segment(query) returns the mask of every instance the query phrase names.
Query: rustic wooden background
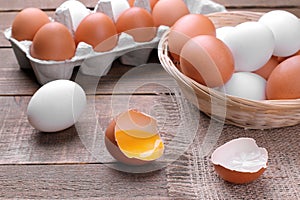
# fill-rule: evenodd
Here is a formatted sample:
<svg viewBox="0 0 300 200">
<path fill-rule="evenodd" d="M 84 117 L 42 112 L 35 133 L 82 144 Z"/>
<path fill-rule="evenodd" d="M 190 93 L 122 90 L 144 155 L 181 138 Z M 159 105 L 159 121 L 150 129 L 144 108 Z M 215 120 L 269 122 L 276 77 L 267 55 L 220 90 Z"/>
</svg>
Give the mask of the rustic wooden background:
<svg viewBox="0 0 300 200">
<path fill-rule="evenodd" d="M 93 159 L 80 140 L 74 127 L 59 133 L 49 134 L 39 133 L 28 124 L 26 116 L 26 108 L 31 96 L 40 86 L 36 81 L 32 70 L 20 70 L 20 69 L 10 44 L 4 37 L 2 32 L 11 25 L 15 15 L 24 7 L 38 7 L 47 12 L 49 16 L 53 15 L 55 8 L 61 4 L 64 0 L 54 0 L 50 1 L 42 0 L 0 0 L 0 120 L 0 198 L 35 198 L 39 199 L 48 198 L 82 198 L 105 197 L 114 199 L 123 198 L 163 199 L 168 197 L 168 186 L 165 169 L 145 174 L 128 174 L 111 169 Z M 228 10 L 268 11 L 274 9 L 282 9 L 290 11 L 300 17 L 300 1 L 296 0 L 283 1 L 279 0 L 215 0 L 219 3 L 225 5 Z M 107 76 L 101 79 L 95 97 L 99 110 L 109 116 L 110 111 L 108 106 L 114 86 L 121 76 L 132 68 L 116 62 Z M 159 98 L 159 94 L 166 92 L 165 88 L 149 85 L 139 89 L 131 98 L 138 104 L 144 101 L 151 102 Z M 81 0 L 89 7 L 93 7 L 98 0 Z M 159 61 L 154 51 L 151 57 L 154 63 Z M 139 83 L 131 82 L 123 87 L 133 87 Z M 125 93 L 120 95 L 129 95 Z"/>
</svg>

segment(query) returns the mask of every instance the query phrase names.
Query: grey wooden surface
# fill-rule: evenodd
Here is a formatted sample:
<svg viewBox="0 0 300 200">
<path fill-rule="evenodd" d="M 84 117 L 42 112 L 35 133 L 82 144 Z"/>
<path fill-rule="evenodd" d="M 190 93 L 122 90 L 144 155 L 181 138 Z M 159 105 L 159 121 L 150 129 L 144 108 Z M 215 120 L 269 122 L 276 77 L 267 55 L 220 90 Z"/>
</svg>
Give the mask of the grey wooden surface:
<svg viewBox="0 0 300 200">
<path fill-rule="evenodd" d="M 64 199 L 102 198 L 117 199 L 169 199 L 167 178 L 165 169 L 150 173 L 142 174 L 132 174 L 116 171 L 95 160 L 82 143 L 74 126 L 62 132 L 51 134 L 46 134 L 38 132 L 29 125 L 25 114 L 28 102 L 33 94 L 40 86 L 35 79 L 33 71 L 29 70 L 21 70 L 14 55 L 10 44 L 1 33 L 0 38 L 0 199 L 16 198 L 29 199 L 51 199 L 55 198 Z M 0 32 L 2 32 L 10 26 L 15 15 L 24 7 L 38 7 L 44 9 L 50 16 L 63 0 L 48 1 L 44 0 L 0 0 Z M 230 10 L 250 10 L 265 11 L 277 8 L 288 10 L 300 16 L 300 4 L 298 0 L 287 1 L 273 0 L 255 1 L 237 0 L 215 0 L 223 4 Z M 116 62 L 107 76 L 101 79 L 96 91 L 97 110 L 103 115 L 110 112 L 110 99 L 115 85 L 121 76 L 132 68 Z M 133 95 L 129 93 L 118 94 L 120 98 L 129 95 L 133 96 L 133 102 L 142 107 L 144 102 L 151 102 L 168 92 L 165 88 L 150 84 L 138 89 Z M 141 83 L 140 78 L 125 84 L 125 87 L 132 88 Z M 93 7 L 98 0 L 82 0 L 88 7 Z M 150 58 L 153 62 L 159 63 L 155 51 Z M 149 82 L 149 76 L 145 75 L 142 81 Z M 173 104 L 170 98 L 169 105 Z M 164 79 L 164 73 L 160 78 Z"/>
</svg>

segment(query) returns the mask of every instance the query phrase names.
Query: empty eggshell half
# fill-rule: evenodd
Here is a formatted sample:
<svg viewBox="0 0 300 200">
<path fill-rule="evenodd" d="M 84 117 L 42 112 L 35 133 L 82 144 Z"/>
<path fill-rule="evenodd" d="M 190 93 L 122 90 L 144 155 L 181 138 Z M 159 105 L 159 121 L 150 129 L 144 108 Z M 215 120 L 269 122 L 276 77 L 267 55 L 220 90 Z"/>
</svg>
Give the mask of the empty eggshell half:
<svg viewBox="0 0 300 200">
<path fill-rule="evenodd" d="M 105 144 L 108 151 L 115 159 L 122 163 L 130 165 L 141 165 L 146 164 L 157 159 L 163 155 L 164 149 L 164 144 L 157 131 L 157 127 L 156 120 L 149 116 L 145 114 L 135 110 L 130 110 L 120 114 L 114 119 L 110 123 L 106 130 L 105 135 Z"/>
<path fill-rule="evenodd" d="M 251 182 L 259 178 L 264 171 L 267 167 L 268 157 L 268 151 L 264 148 L 258 147 L 254 139 L 250 138 L 246 138 L 242 137 L 237 139 L 232 140 L 217 148 L 213 153 L 211 157 L 211 160 L 214 166 L 216 172 L 220 177 L 229 182 L 237 184 L 242 184 Z"/>
<path fill-rule="evenodd" d="M 157 135 L 158 130 L 157 129 L 157 123 L 155 119 L 150 116 L 136 110 L 129 110 L 129 111 L 121 113 L 121 114 L 117 116 L 116 131 L 121 130 L 125 131 L 128 135 L 139 138 L 148 138 Z M 132 130 L 137 130 L 135 131 Z"/>
</svg>

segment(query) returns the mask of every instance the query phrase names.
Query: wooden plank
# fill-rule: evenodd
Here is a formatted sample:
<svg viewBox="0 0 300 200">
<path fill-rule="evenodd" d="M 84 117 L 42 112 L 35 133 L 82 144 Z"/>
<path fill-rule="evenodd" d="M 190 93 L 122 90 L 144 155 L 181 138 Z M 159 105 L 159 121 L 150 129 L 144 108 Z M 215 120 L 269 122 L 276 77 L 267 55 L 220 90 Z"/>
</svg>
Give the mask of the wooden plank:
<svg viewBox="0 0 300 200">
<path fill-rule="evenodd" d="M 11 48 L 0 49 L 0 95 L 32 95 L 40 86 L 35 77 L 33 70 L 21 70 Z M 173 83 L 175 84 L 174 80 L 166 73 L 159 64 L 155 49 L 150 56 L 149 63 L 158 63 L 148 66 L 152 68 L 146 72 L 137 75 L 128 80 L 122 82 L 124 85 L 124 91 L 121 93 L 127 93 L 131 90 L 136 89 L 135 93 L 144 94 L 142 93 L 153 94 L 168 92 L 168 90 L 162 86 L 158 87 L 157 83 L 163 83 L 169 85 Z M 101 78 L 99 82 L 97 77 L 82 75 L 79 81 L 89 86 L 85 88 L 88 93 L 93 93 L 93 88 L 99 83 L 95 94 L 110 94 L 113 92 L 115 85 L 123 75 L 135 69 L 134 67 L 120 64 L 120 62 L 116 61 L 107 75 Z M 72 80 L 78 80 L 77 71 L 75 68 Z"/>
<path fill-rule="evenodd" d="M 159 129 L 165 133 L 161 136 L 167 141 L 171 135 L 177 128 L 182 120 L 179 116 L 179 111 L 178 102 L 174 100 L 174 96 L 164 95 L 135 95 L 131 96 L 127 95 L 99 95 L 95 96 L 88 96 L 88 106 L 76 125 L 66 130 L 55 133 L 42 133 L 33 128 L 28 122 L 26 114 L 27 107 L 30 97 L 26 96 L 16 97 L 0 97 L 0 164 L 36 164 L 79 163 L 91 163 L 98 162 L 105 163 L 114 162 L 114 160 L 107 151 L 103 142 L 103 134 L 112 118 L 122 111 L 132 108 L 148 113 L 157 118 L 160 125 Z M 167 150 L 172 147 L 166 146 Z"/>
<path fill-rule="evenodd" d="M 269 1 L 271 0 L 255 0 L 251 1 L 243 0 L 213 0 L 216 2 L 224 5 L 228 7 L 279 7 L 283 7 L 300 6 L 300 2 L 297 0 L 291 0 L 287 1 L 275 0 Z M 50 9 L 54 9 L 64 2 L 64 0 L 54 0 L 50 1 L 38 0 L 28 0 L 24 1 L 20 0 L 9 1 L 5 0 L 0 0 L 0 4 L 1 6 L 0 11 L 19 10 L 20 10 L 26 7 L 36 7 L 49 10 Z M 81 2 L 85 4 L 88 7 L 94 7 L 96 4 L 98 0 L 81 0 Z"/>
<path fill-rule="evenodd" d="M 51 9 L 52 10 L 53 10 L 62 4 L 66 0 L 53 0 L 49 1 L 41 0 L 25 0 L 27 1 L 19 0 L 13 0 L 9 1 L 5 0 L 0 0 L 0 4 L 1 6 L 0 11 L 20 10 L 27 7 L 35 7 L 47 10 Z M 81 2 L 88 7 L 93 8 L 97 4 L 98 0 L 80 0 L 80 2 Z"/>
<path fill-rule="evenodd" d="M 246 7 L 250 8 L 249 7 L 253 8 L 256 7 L 262 7 L 279 8 L 298 7 L 300 7 L 300 2 L 297 0 L 290 0 L 286 1 L 276 0 L 254 0 L 250 1 L 246 0 L 214 0 L 214 2 L 219 3 L 225 6 L 226 7 L 231 7 L 229 8 L 236 7 L 240 8 L 242 7 L 246 8 Z"/>
<path fill-rule="evenodd" d="M 106 166 L 97 164 L 83 165 L 28 165 L 20 166 L 16 165 L 0 166 L 0 182 L 1 186 L 0 195 L 1 199 L 59 199 L 168 199 L 166 175 L 164 170 L 143 174 L 130 174 L 116 171 L 109 168 Z"/>
<path fill-rule="evenodd" d="M 254 7 L 256 8 L 229 8 L 226 10 L 231 11 L 240 11 L 245 10 L 245 11 L 262 12 L 266 12 L 271 11 L 276 9 L 278 8 L 267 8 L 267 7 L 265 8 L 261 7 L 263 8 L 258 8 Z M 300 8 L 279 8 L 277 9 L 285 10 L 292 13 L 298 17 L 300 18 Z"/>
</svg>

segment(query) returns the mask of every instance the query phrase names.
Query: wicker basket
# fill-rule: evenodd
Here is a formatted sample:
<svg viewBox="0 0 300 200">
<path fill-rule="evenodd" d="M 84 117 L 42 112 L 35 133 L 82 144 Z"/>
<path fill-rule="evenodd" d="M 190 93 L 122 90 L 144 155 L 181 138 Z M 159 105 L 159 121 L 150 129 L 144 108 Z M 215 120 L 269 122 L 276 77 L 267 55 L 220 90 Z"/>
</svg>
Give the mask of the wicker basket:
<svg viewBox="0 0 300 200">
<path fill-rule="evenodd" d="M 161 63 L 165 70 L 172 76 L 173 76 L 181 88 L 186 97 L 203 112 L 213 118 L 225 121 L 225 123 L 234 125 L 250 129 L 266 129 L 290 126 L 300 123 L 300 99 L 294 100 L 271 100 L 257 101 L 240 98 L 233 96 L 227 95 L 209 88 L 198 83 L 189 78 L 180 72 L 168 55 L 168 32 L 166 32 L 161 39 L 158 49 L 158 55 Z M 261 13 L 240 11 L 232 12 L 215 13 L 206 15 L 212 20 L 216 27 L 216 28 L 224 26 L 233 26 L 246 21 L 255 21 L 263 14 Z"/>
</svg>

